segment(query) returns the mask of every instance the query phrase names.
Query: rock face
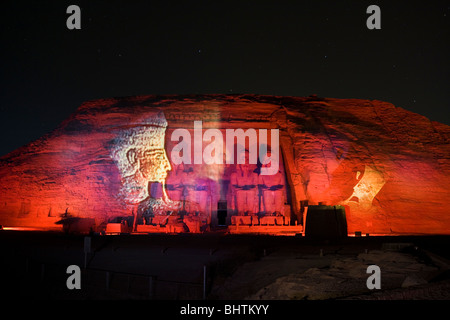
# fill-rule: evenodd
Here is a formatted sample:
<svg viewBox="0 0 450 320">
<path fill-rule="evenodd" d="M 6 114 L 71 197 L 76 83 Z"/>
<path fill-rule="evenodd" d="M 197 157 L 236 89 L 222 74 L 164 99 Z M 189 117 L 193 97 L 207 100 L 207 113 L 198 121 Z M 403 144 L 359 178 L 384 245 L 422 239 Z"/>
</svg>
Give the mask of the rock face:
<svg viewBox="0 0 450 320">
<path fill-rule="evenodd" d="M 286 180 L 286 201 L 291 211 L 291 223 L 302 223 L 301 213 L 308 204 L 345 205 L 349 232 L 393 234 L 409 233 L 428 234 L 450 234 L 450 212 L 446 206 L 450 195 L 450 127 L 397 107 L 387 102 L 350 99 L 333 99 L 313 97 L 286 97 L 247 95 L 209 95 L 175 96 L 146 96 L 97 100 L 83 103 L 74 114 L 51 133 L 0 158 L 0 224 L 7 226 L 55 227 L 55 223 L 63 217 L 95 218 L 97 225 L 115 217 L 128 216 L 139 211 L 139 203 L 150 196 L 153 208 L 170 208 L 170 202 L 164 194 L 157 197 L 148 182 L 165 182 L 169 183 L 175 167 L 172 158 L 173 149 L 181 140 L 172 141 L 173 131 L 182 128 L 194 133 L 194 121 L 202 121 L 203 129 L 279 129 L 280 160 Z M 230 164 L 190 164 L 199 179 L 223 181 Z M 221 192 L 217 192 L 217 197 L 212 196 L 208 201 L 215 208 Z M 203 142 L 202 152 L 209 142 Z M 192 145 L 193 158 L 196 150 Z M 137 145 L 146 147 L 138 150 Z"/>
</svg>

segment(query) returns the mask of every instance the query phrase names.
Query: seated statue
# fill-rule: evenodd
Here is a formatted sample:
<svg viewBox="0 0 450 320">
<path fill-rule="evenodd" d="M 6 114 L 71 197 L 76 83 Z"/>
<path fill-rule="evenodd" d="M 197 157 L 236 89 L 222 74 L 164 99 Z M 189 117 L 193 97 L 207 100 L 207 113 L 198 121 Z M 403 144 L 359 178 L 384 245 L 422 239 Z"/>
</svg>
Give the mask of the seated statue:
<svg viewBox="0 0 450 320">
<path fill-rule="evenodd" d="M 284 178 L 282 173 L 279 169 L 276 174 L 272 175 L 261 175 L 257 178 L 259 179 L 258 183 L 262 189 L 263 203 L 264 211 L 266 215 L 284 215 L 285 191 L 285 185 Z M 267 161 L 264 161 L 262 166 L 268 166 Z"/>
<path fill-rule="evenodd" d="M 238 214 L 242 216 L 246 214 L 251 215 L 256 214 L 258 210 L 258 194 L 257 190 L 258 180 L 258 175 L 254 171 L 254 167 L 248 163 L 248 155 L 246 152 L 246 160 L 244 164 L 238 164 L 235 172 L 232 173 L 230 179 L 230 183 L 233 197 L 235 201 L 233 209 L 237 210 Z"/>
<path fill-rule="evenodd" d="M 193 170 L 189 170 L 184 178 L 184 182 L 185 190 L 184 188 L 185 206 L 185 210 L 190 213 L 194 213 L 202 215 L 208 215 L 209 211 L 207 206 L 208 204 L 208 198 L 210 195 L 210 188 L 208 179 L 199 178 L 194 174 Z"/>
</svg>

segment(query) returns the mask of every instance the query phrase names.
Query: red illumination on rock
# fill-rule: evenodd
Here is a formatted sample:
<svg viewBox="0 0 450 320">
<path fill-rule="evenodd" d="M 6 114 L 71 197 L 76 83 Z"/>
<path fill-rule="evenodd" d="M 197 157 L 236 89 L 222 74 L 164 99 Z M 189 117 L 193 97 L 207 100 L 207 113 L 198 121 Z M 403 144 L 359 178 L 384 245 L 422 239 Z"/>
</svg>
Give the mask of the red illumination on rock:
<svg viewBox="0 0 450 320">
<path fill-rule="evenodd" d="M 90 101 L 83 104 L 74 114 L 51 133 L 0 158 L 0 224 L 9 227 L 28 227 L 61 228 L 56 222 L 65 217 L 94 218 L 96 228 L 118 217 L 139 217 L 128 228 L 145 232 L 161 231 L 161 227 L 171 221 L 171 230 L 200 232 L 217 223 L 217 209 L 219 200 L 227 202 L 230 210 L 236 205 L 232 187 L 228 188 L 237 168 L 228 164 L 191 164 L 180 170 L 170 161 L 170 152 L 177 143 L 169 139 L 176 128 L 194 130 L 193 121 L 202 121 L 203 129 L 279 129 L 280 163 L 283 189 L 266 192 L 266 197 L 272 196 L 270 204 L 261 192 L 260 199 L 255 199 L 256 214 L 266 206 L 281 206 L 276 200 L 284 197 L 283 212 L 264 216 L 247 213 L 239 219 L 257 221 L 254 226 L 268 233 L 281 234 L 284 226 L 294 227 L 303 223 L 302 211 L 305 205 L 320 204 L 346 206 L 348 233 L 377 234 L 450 234 L 450 216 L 446 203 L 450 196 L 450 127 L 384 102 L 350 99 L 334 99 L 282 97 L 247 95 L 207 95 L 203 96 L 148 96 Z M 180 180 L 188 184 L 190 178 L 196 192 L 189 195 L 189 200 L 183 204 Z M 257 191 L 239 194 L 239 199 L 256 198 Z M 171 213 L 164 218 L 154 212 L 148 212 L 148 207 Z M 114 147 L 137 143 L 145 149 L 129 147 L 124 151 Z M 185 208 L 183 220 L 175 218 L 173 212 Z M 145 137 L 152 127 L 154 134 Z M 226 222 L 232 222 L 229 215 Z"/>
</svg>

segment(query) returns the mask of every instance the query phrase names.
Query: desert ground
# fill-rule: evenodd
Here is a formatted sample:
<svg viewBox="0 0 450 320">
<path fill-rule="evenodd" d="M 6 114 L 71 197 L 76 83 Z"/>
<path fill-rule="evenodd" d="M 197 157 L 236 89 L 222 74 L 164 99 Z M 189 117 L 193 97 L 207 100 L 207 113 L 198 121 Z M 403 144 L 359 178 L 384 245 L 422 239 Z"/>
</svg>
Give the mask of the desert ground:
<svg viewBox="0 0 450 320">
<path fill-rule="evenodd" d="M 68 300 L 146 300 L 306 300 L 450 300 L 450 236 L 439 236 L 350 237 L 342 239 L 311 239 L 299 236 L 231 235 L 219 230 L 208 234 L 90 235 L 91 245 L 85 248 L 85 235 L 73 235 L 54 232 L 0 230 L 1 269 L 4 280 L 1 286 L 2 296 L 7 295 L 9 299 Z M 67 271 L 69 265 L 78 265 L 81 271 L 81 290 L 68 290 L 66 283 L 70 275 Z M 381 289 L 368 289 L 366 282 L 369 276 L 366 269 L 370 265 L 377 265 L 381 272 Z"/>
</svg>

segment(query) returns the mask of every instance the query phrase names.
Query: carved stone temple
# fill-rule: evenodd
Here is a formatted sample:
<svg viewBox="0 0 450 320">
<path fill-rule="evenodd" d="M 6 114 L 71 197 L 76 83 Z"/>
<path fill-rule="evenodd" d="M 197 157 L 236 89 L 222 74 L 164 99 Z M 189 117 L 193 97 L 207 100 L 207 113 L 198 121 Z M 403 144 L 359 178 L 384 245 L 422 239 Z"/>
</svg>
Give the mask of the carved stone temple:
<svg viewBox="0 0 450 320">
<path fill-rule="evenodd" d="M 348 234 L 450 234 L 450 127 L 382 101 L 309 97 L 292 97 L 249 95 L 168 95 L 103 99 L 85 102 L 54 131 L 0 158 L 0 224 L 5 227 L 26 227 L 74 231 L 149 233 L 212 232 L 221 228 L 231 233 L 258 233 L 280 235 L 304 234 L 309 215 L 321 208 L 332 208 L 343 211 Z M 243 134 L 243 139 L 230 137 L 229 132 Z"/>
</svg>

